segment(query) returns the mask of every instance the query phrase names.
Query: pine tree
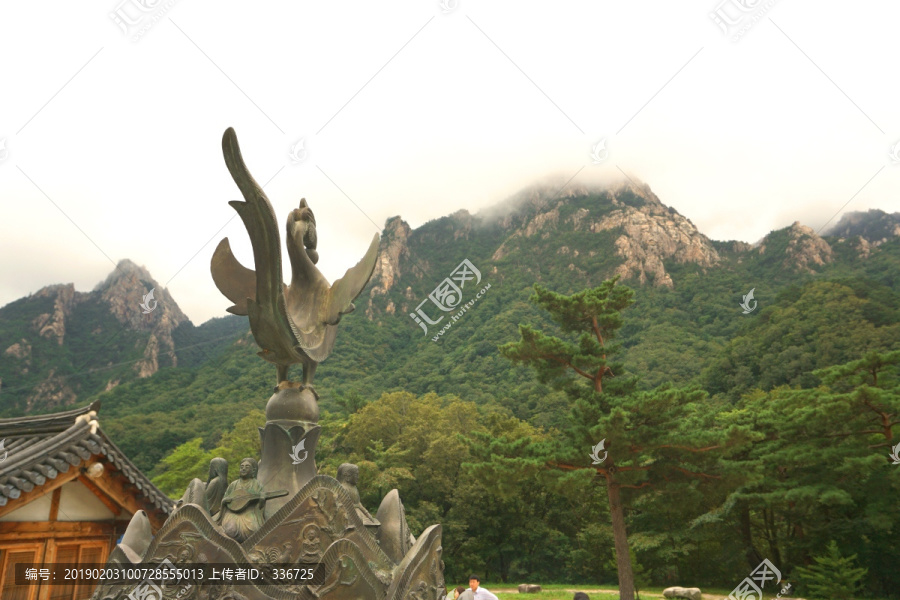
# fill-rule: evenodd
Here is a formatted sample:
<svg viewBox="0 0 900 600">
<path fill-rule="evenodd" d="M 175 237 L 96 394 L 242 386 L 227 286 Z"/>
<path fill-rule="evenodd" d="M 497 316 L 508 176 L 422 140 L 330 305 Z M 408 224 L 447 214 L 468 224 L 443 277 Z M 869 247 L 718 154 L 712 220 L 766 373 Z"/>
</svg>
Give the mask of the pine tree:
<svg viewBox="0 0 900 600">
<path fill-rule="evenodd" d="M 517 363 L 528 364 L 536 369 L 539 381 L 575 394 L 578 385 L 569 377 L 570 371 L 591 382 L 591 386 L 596 393 L 603 393 L 603 378 L 613 376 L 612 366 L 607 359 L 618 351 L 618 347 L 609 344 L 623 323 L 620 312 L 633 303 L 633 290 L 623 286 L 616 287 L 617 276 L 597 287 L 566 296 L 536 285 L 531 301 L 547 312 L 565 334 L 580 334 L 577 343 L 546 335 L 528 325 L 519 324 L 521 340 L 500 346 L 501 354 Z"/>
<path fill-rule="evenodd" d="M 805 588 L 807 588 L 812 598 L 824 600 L 854 600 L 861 581 L 866 575 L 869 569 L 855 567 L 854 563 L 856 558 L 855 554 L 849 557 L 842 557 L 837 543 L 833 539 L 828 545 L 826 554 L 812 558 L 816 564 L 807 568 L 799 567 L 795 569 L 795 574 L 799 576 Z"/>
<path fill-rule="evenodd" d="M 707 394 L 698 390 L 678 390 L 666 385 L 651 392 L 634 393 L 636 379 L 625 376 L 622 365 L 611 361 L 619 347 L 611 342 L 623 324 L 621 312 L 632 303 L 633 290 L 617 285 L 617 276 L 597 287 L 566 296 L 536 285 L 532 301 L 547 311 L 563 333 L 577 335 L 576 343 L 548 335 L 525 324 L 519 325 L 521 340 L 498 348 L 506 358 L 535 368 L 539 381 L 566 392 L 572 402 L 565 442 L 559 440 L 530 448 L 512 447 L 502 449 L 512 453 L 511 464 L 533 470 L 536 457 L 543 455 L 548 466 L 565 471 L 581 472 L 592 469 L 606 485 L 612 526 L 621 600 L 635 600 L 634 574 L 628 543 L 622 489 L 640 489 L 663 485 L 676 487 L 686 478 L 720 479 L 707 471 L 712 469 L 707 453 L 725 444 L 714 420 L 714 411 L 703 410 Z M 593 447 L 593 463 L 587 464 L 588 452 Z"/>
<path fill-rule="evenodd" d="M 858 551 L 866 566 L 876 567 L 869 546 L 899 522 L 891 502 L 900 486 L 900 471 L 890 466 L 892 450 L 897 446 L 900 408 L 900 350 L 884 353 L 869 352 L 859 359 L 812 372 L 823 383 L 814 389 L 777 388 L 767 392 L 757 390 L 745 395 L 733 409 L 720 415 L 722 425 L 745 429 L 748 441 L 723 459 L 721 468 L 736 482 L 723 503 L 723 514 L 734 508 L 740 509 L 741 535 L 750 569 L 765 555 L 777 565 L 801 564 L 811 553 L 824 549 L 835 535 L 835 523 L 847 518 L 849 523 L 840 529 L 839 541 L 845 552 Z"/>
</svg>

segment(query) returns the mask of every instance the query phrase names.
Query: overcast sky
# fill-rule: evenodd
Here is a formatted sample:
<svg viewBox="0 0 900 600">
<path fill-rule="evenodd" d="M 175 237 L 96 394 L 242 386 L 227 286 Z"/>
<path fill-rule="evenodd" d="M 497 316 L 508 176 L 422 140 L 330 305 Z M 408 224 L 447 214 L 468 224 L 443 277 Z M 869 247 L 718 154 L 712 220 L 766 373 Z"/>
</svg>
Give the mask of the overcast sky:
<svg viewBox="0 0 900 600">
<path fill-rule="evenodd" d="M 322 270 L 331 281 L 362 256 L 373 233 L 391 216 L 401 215 L 413 228 L 462 208 L 474 213 L 539 180 L 584 182 L 628 175 L 640 180 L 712 238 L 751 241 L 797 220 L 818 230 L 841 210 L 900 210 L 900 147 L 889 153 L 900 138 L 897 32 L 900 4 L 892 0 L 859 3 L 755 0 L 504 2 L 467 1 L 299 2 L 96 0 L 89 3 L 52 1 L 0 3 L 0 306 L 52 283 L 74 282 L 77 290 L 90 290 L 124 257 L 146 266 L 196 324 L 223 313 L 229 302 L 217 292 L 209 274 L 209 259 L 220 238 L 228 236 L 239 259 L 252 269 L 252 256 L 243 225 L 227 202 L 240 196 L 221 159 L 221 133 L 235 126 L 248 167 L 269 194 L 280 223 L 303 196 L 316 213 Z"/>
</svg>

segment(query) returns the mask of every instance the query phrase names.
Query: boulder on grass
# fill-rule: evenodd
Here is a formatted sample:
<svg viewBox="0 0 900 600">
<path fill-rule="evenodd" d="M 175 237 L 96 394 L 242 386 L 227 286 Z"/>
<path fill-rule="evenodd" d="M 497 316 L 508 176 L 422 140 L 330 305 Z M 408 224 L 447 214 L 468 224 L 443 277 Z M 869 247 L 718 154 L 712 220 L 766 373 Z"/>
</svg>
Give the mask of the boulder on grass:
<svg viewBox="0 0 900 600">
<path fill-rule="evenodd" d="M 518 593 L 538 593 L 542 591 L 541 585 L 527 584 L 520 584 L 518 587 Z"/>
<path fill-rule="evenodd" d="M 693 600 L 701 600 L 701 590 L 698 588 L 670 587 L 663 590 L 663 596 L 666 598 Z"/>
</svg>

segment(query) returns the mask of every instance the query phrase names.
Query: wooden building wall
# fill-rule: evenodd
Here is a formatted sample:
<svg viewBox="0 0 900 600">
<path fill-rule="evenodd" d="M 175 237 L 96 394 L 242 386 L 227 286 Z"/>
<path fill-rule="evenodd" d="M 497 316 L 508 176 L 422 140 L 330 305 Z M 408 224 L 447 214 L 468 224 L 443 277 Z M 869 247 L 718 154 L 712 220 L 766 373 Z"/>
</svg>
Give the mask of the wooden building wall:
<svg viewBox="0 0 900 600">
<path fill-rule="evenodd" d="M 93 585 L 52 585 L 39 583 L 26 587 L 14 586 L 14 568 L 17 563 L 40 564 L 54 563 L 103 564 L 127 526 L 132 514 L 123 508 L 118 500 L 103 492 L 96 483 L 107 487 L 104 482 L 97 482 L 80 476 L 68 481 L 49 492 L 35 497 L 23 505 L 16 503 L 0 514 L 0 600 L 79 600 L 91 598 Z"/>
</svg>

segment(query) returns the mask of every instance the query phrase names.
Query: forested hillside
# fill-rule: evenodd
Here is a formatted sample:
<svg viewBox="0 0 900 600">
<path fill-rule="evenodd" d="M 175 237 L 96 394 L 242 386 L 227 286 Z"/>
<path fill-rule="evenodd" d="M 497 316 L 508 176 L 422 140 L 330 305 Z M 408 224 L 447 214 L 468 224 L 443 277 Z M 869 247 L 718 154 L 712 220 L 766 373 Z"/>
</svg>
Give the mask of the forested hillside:
<svg viewBox="0 0 900 600">
<path fill-rule="evenodd" d="M 536 467 L 541 447 L 572 427 L 572 400 L 565 392 L 539 384 L 532 371 L 503 357 L 497 347 L 519 339 L 519 323 L 561 335 L 546 313 L 530 302 L 535 283 L 563 295 L 598 286 L 615 275 L 635 293 L 618 334 L 617 379 L 635 381 L 633 390 L 612 402 L 635 420 L 609 421 L 609 440 L 633 428 L 649 428 L 648 444 L 669 445 L 699 437 L 713 438 L 704 478 L 635 480 L 633 490 L 625 490 L 629 536 L 638 571 L 648 583 L 733 587 L 765 556 L 789 573 L 824 553 L 830 540 L 868 569 L 867 588 L 873 596 L 899 597 L 900 579 L 890 557 L 898 556 L 897 511 L 891 504 L 900 492 L 900 469 L 888 459 L 900 405 L 897 368 L 900 354 L 900 217 L 879 212 L 849 214 L 823 237 L 799 223 L 772 232 L 757 244 L 710 240 L 643 185 L 622 184 L 608 189 L 530 189 L 482 214 L 456 213 L 413 229 L 396 216 L 384 228 L 375 276 L 341 324 L 334 352 L 315 372 L 324 429 L 316 458 L 322 472 L 333 474 L 342 461 L 360 464 L 362 501 L 372 510 L 391 487 L 399 487 L 415 534 L 430 523 L 443 522 L 448 582 L 470 570 L 485 572 L 487 579 L 615 582 L 607 499 L 589 470 L 562 472 Z M 0 309 L 0 409 L 6 415 L 50 411 L 100 398 L 102 426 L 130 458 L 166 491 L 178 497 L 191 477 L 204 477 L 211 456 L 224 455 L 233 464 L 258 450 L 258 427 L 275 379 L 274 367 L 260 359 L 244 318 L 229 317 L 194 327 L 179 311 L 158 315 L 160 322 L 139 321 L 117 313 L 107 289 L 124 286 L 134 307 L 155 284 L 149 275 L 126 268 L 131 278 L 113 277 L 89 295 L 50 287 Z M 434 291 L 466 262 L 471 276 L 454 297 Z M 646 454 L 635 466 L 669 459 L 659 454 Z M 590 467 L 586 445 L 579 468 Z"/>
</svg>

